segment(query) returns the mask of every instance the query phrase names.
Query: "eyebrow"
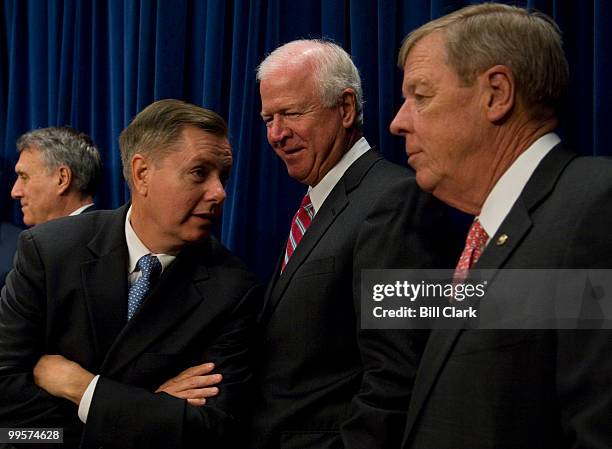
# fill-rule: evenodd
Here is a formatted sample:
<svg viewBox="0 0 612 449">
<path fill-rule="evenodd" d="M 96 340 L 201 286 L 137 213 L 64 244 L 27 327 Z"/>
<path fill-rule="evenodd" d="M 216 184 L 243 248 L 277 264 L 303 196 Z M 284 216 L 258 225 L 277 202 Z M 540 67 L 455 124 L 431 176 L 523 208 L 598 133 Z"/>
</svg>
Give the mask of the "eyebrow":
<svg viewBox="0 0 612 449">
<path fill-rule="evenodd" d="M 409 80 L 406 84 L 407 84 L 409 88 L 413 88 L 413 89 L 419 86 L 423 86 L 430 87 L 432 86 L 432 83 L 428 80 L 421 76 L 417 77 Z"/>
</svg>

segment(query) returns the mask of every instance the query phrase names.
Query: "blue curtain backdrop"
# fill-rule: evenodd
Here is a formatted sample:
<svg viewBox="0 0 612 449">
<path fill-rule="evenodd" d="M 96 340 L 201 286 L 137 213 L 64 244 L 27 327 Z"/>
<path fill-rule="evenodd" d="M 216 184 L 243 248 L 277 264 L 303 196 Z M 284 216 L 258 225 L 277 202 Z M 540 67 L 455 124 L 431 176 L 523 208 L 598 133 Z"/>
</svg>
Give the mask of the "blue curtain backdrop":
<svg viewBox="0 0 612 449">
<path fill-rule="evenodd" d="M 157 98 L 178 98 L 216 110 L 229 121 L 235 161 L 219 235 L 224 243 L 239 254 L 264 280 L 270 273 L 287 234 L 290 218 L 305 188 L 288 178 L 284 168 L 266 143 L 264 127 L 259 117 L 260 101 L 253 71 L 264 55 L 280 44 L 301 37 L 324 37 L 334 39 L 351 53 L 364 78 L 366 138 L 391 160 L 404 164 L 403 141 L 390 135 L 387 128 L 400 102 L 401 71 L 396 68 L 396 55 L 403 37 L 413 28 L 471 2 L 460 1 L 426 0 L 329 0 L 307 1 L 271 0 L 233 1 L 211 0 L 3 0 L 0 13 L 0 219 L 22 225 L 19 207 L 9 196 L 16 159 L 15 140 L 22 133 L 33 128 L 67 124 L 90 134 L 103 152 L 104 182 L 97 198 L 98 207 L 115 208 L 129 198 L 122 176 L 117 137 L 135 114 Z M 561 27 L 571 70 L 571 93 L 563 119 L 563 135 L 583 154 L 612 155 L 611 134 L 608 128 L 612 111 L 612 49 L 612 2 L 605 0 L 583 1 L 539 0 L 512 3 L 538 9 L 554 17 Z"/>
</svg>

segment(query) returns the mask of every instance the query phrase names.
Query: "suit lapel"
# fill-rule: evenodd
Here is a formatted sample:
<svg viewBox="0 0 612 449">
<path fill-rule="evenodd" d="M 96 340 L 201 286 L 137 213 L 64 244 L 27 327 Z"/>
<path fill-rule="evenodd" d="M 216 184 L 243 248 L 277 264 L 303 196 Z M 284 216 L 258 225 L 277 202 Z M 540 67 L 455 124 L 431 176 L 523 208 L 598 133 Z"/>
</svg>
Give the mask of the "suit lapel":
<svg viewBox="0 0 612 449">
<path fill-rule="evenodd" d="M 277 267 L 273 279 L 266 292 L 263 311 L 260 322 L 264 323 L 270 317 L 283 296 L 295 273 L 303 264 L 333 223 L 349 204 L 348 193 L 358 187 L 364 177 L 377 160 L 383 159 L 380 155 L 372 150 L 369 150 L 351 165 L 332 190 L 315 216 L 310 226 L 297 247 L 283 273 L 280 275 L 280 261 Z"/>
<path fill-rule="evenodd" d="M 559 144 L 549 152 L 536 169 L 497 232 L 491 240 L 476 265 L 475 269 L 497 269 L 502 268 L 527 234 L 532 226 L 531 214 L 551 193 L 560 176 L 565 168 L 576 155 L 566 149 L 563 145 Z M 432 331 L 420 364 L 407 419 L 406 436 L 410 434 L 431 390 L 434 385 L 460 334 L 463 329 L 437 330 Z M 498 239 L 505 233 L 506 237 L 501 244 L 497 244 Z M 496 270 L 491 270 L 492 276 Z"/>
<path fill-rule="evenodd" d="M 96 364 L 99 366 L 108 350 L 126 323 L 127 309 L 127 277 L 128 255 L 125 239 L 124 226 L 127 207 L 125 206 L 116 211 L 108 224 L 100 229 L 87 246 L 92 253 L 92 259 L 81 265 L 81 274 L 89 318 L 93 332 Z"/>
<path fill-rule="evenodd" d="M 487 246 L 475 268 L 502 268 L 512 253 L 519 247 L 521 242 L 532 226 L 531 214 L 552 192 L 565 167 L 577 156 L 561 144 L 557 144 L 540 163 L 529 180 L 518 199 Z"/>
<path fill-rule="evenodd" d="M 208 268 L 198 264 L 196 260 L 206 256 L 209 246 L 197 246 L 190 248 L 186 248 L 165 271 L 155 287 L 147 296 L 137 313 L 124 327 L 109 350 L 104 361 L 102 368 L 106 375 L 114 375 L 139 356 L 167 332 L 182 322 L 204 299 L 205 284 L 209 278 Z"/>
<path fill-rule="evenodd" d="M 330 194 L 321 208 L 317 213 L 310 226 L 297 247 L 283 273 L 280 275 L 280 264 L 275 273 L 276 282 L 269 288 L 269 296 L 266 295 L 265 309 L 262 316 L 262 322 L 265 322 L 267 318 L 271 315 L 278 304 L 299 267 L 303 264 L 313 250 L 335 220 L 339 215 L 348 205 L 348 201 L 344 187 L 339 183 Z"/>
</svg>

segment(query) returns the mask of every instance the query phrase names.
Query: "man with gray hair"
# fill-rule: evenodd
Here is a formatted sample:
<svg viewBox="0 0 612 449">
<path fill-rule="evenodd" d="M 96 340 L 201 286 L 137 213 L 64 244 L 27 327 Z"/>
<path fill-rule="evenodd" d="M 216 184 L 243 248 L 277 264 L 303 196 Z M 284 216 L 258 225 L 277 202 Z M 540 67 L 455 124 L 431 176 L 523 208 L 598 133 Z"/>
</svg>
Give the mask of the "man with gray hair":
<svg viewBox="0 0 612 449">
<path fill-rule="evenodd" d="M 535 308 L 551 300 L 548 294 L 535 296 L 529 285 L 517 282 L 504 290 L 500 281 L 514 269 L 563 270 L 612 268 L 612 161 L 578 156 L 569 150 L 554 132 L 558 124 L 559 104 L 568 84 L 568 66 L 562 48 L 560 32 L 553 20 L 541 14 L 502 4 L 482 4 L 464 8 L 426 24 L 409 34 L 400 49 L 399 64 L 404 72 L 403 87 L 404 103 L 391 124 L 391 132 L 405 137 L 408 162 L 416 171 L 417 184 L 448 204 L 476 216 L 466 239 L 465 249 L 456 266 L 457 283 L 477 269 L 489 269 L 496 277 L 487 278 L 487 293 L 479 304 L 484 311 L 496 292 L 509 296 L 512 308 L 526 300 Z M 540 330 L 477 329 L 433 330 L 427 343 L 418 372 L 409 411 L 403 448 L 427 449 L 509 449 L 612 448 L 610 425 L 612 414 L 612 336 L 609 330 L 558 329 L 565 323 L 539 316 Z M 573 300 L 588 300 L 592 289 L 584 285 Z"/>
<path fill-rule="evenodd" d="M 0 299 L 0 427 L 63 427 L 65 448 L 232 448 L 242 434 L 237 428 L 245 419 L 250 376 L 248 347 L 259 298 L 254 276 L 210 234 L 225 197 L 224 187 L 233 161 L 225 121 L 212 111 L 177 100 L 157 100 L 139 113 L 121 134 L 120 143 L 125 176 L 131 191 L 131 202 L 116 210 L 95 212 L 49 221 L 21 233 L 14 270 L 9 274 Z"/>
<path fill-rule="evenodd" d="M 349 55 L 340 47 L 330 42 L 317 40 L 297 40 L 276 48 L 257 69 L 262 105 L 261 115 L 266 127 L 269 144 L 287 167 L 288 175 L 309 188 L 295 216 L 275 272 L 266 292 L 260 325 L 263 336 L 258 359 L 257 390 L 251 433 L 251 448 L 389 448 L 399 445 L 405 421 L 405 408 L 410 396 L 423 334 L 404 331 L 361 330 L 360 289 L 361 270 L 371 268 L 429 267 L 442 262 L 434 259 L 435 231 L 437 209 L 431 198 L 417 188 L 413 175 L 406 169 L 388 162 L 370 146 L 363 136 L 362 90 L 359 74 Z"/>
<path fill-rule="evenodd" d="M 99 152 L 90 137 L 69 127 L 50 127 L 31 131 L 21 136 L 16 142 L 19 159 L 15 167 L 17 178 L 10 195 L 21 203 L 24 223 L 30 227 L 58 217 L 78 214 L 88 210 L 93 210 L 93 200 L 101 175 L 101 161 Z"/>
</svg>

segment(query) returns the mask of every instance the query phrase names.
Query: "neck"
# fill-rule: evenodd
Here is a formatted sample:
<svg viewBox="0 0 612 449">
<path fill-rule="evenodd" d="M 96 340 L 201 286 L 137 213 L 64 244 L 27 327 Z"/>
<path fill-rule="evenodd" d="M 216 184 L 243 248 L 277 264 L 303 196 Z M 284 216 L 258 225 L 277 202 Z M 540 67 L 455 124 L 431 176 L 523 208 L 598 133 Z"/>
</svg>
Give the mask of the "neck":
<svg viewBox="0 0 612 449">
<path fill-rule="evenodd" d="M 343 137 L 343 142 L 334 147 L 330 156 L 321 167 L 318 178 L 317 180 L 311 183 L 307 181 L 305 183 L 314 188 L 325 176 L 344 156 L 355 144 L 363 135 L 360 129 L 354 127 L 347 131 L 347 134 Z"/>
<path fill-rule="evenodd" d="M 56 218 L 70 215 L 77 210 L 85 205 L 93 203 L 93 198 L 90 196 L 73 196 L 66 196 L 61 198 L 64 200 L 59 202 L 57 212 L 53 218 Z"/>
<path fill-rule="evenodd" d="M 163 234 L 158 231 L 158 226 L 153 220 L 149 219 L 141 203 L 132 198 L 132 209 L 130 219 L 130 223 L 135 233 L 142 243 L 146 246 L 148 250 L 155 254 L 160 254 L 177 255 L 181 248 L 172 246 L 164 239 Z"/>
<path fill-rule="evenodd" d="M 442 200 L 448 204 L 471 215 L 479 215 L 483 204 L 503 174 L 508 170 L 521 154 L 525 152 L 534 142 L 557 127 L 558 121 L 554 118 L 540 121 L 530 120 L 509 122 L 495 128 L 490 138 L 484 139 L 487 145 L 474 153 L 475 160 L 467 164 L 468 168 L 457 183 L 446 188 L 446 192 L 453 192 L 447 199 Z"/>
</svg>

